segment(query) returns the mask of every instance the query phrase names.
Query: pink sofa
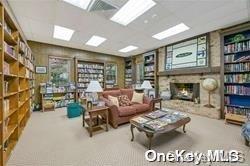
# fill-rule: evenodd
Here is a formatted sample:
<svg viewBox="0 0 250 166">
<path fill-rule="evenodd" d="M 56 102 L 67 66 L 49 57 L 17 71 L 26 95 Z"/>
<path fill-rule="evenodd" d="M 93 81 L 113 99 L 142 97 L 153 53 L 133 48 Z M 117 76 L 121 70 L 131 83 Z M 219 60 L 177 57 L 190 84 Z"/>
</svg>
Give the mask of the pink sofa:
<svg viewBox="0 0 250 166">
<path fill-rule="evenodd" d="M 106 106 L 110 107 L 109 108 L 109 123 L 110 123 L 112 127 L 117 128 L 119 124 L 127 123 L 133 117 L 140 114 L 152 111 L 153 109 L 153 104 L 151 99 L 145 96 L 144 96 L 142 105 L 141 103 L 133 103 L 129 106 L 127 106 L 121 107 L 123 106 L 118 107 L 114 105 L 113 104 L 113 103 L 108 100 L 108 96 L 110 95 L 111 96 L 117 97 L 121 95 L 127 95 L 130 100 L 132 100 L 133 94 L 133 89 L 119 89 L 117 90 L 112 90 L 104 91 L 101 96 L 100 99 L 105 102 Z"/>
</svg>

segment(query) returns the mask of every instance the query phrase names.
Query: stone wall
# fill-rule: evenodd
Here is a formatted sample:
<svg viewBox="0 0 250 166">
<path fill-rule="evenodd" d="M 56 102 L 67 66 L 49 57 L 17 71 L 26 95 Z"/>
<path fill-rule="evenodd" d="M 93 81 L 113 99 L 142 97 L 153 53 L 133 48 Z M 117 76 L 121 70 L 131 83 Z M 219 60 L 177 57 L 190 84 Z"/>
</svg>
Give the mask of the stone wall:
<svg viewBox="0 0 250 166">
<path fill-rule="evenodd" d="M 220 104 L 221 99 L 220 92 L 220 73 L 216 74 L 203 74 L 205 75 L 197 74 L 189 75 L 167 76 L 159 76 L 159 90 L 161 91 L 166 89 L 170 89 L 170 82 L 181 83 L 200 83 L 200 104 L 195 104 L 191 102 L 185 101 L 179 101 L 173 100 L 167 101 L 163 101 L 163 107 L 170 107 L 181 111 L 185 111 L 205 116 L 212 118 L 220 118 L 221 102 Z M 209 45 L 210 61 L 211 67 L 216 67 L 220 66 L 220 56 L 221 52 L 220 43 L 220 35 L 219 31 L 215 31 L 209 33 L 210 44 Z M 218 83 L 218 87 L 211 95 L 211 104 L 215 106 L 215 108 L 207 108 L 203 106 L 208 103 L 208 93 L 202 86 L 202 81 L 206 78 L 214 78 Z M 163 48 L 159 48 L 159 71 L 164 71 L 165 69 L 165 47 L 161 47 Z"/>
</svg>

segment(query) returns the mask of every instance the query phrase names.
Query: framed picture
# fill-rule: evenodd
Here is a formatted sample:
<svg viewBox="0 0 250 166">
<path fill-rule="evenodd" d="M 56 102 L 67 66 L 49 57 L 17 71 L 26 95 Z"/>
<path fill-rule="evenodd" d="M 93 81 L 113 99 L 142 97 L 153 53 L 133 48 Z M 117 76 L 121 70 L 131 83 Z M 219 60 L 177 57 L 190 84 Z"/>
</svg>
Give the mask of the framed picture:
<svg viewBox="0 0 250 166">
<path fill-rule="evenodd" d="M 45 66 L 36 66 L 36 69 L 35 70 L 37 74 L 46 74 L 47 72 L 47 67 Z"/>
</svg>

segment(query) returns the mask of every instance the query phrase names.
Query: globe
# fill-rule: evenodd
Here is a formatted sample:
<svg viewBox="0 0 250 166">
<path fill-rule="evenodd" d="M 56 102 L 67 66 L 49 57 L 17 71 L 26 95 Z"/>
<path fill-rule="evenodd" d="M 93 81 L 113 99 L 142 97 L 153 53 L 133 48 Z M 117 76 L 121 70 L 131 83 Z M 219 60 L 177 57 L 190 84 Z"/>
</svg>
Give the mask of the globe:
<svg viewBox="0 0 250 166">
<path fill-rule="evenodd" d="M 211 91 L 215 90 L 218 86 L 218 84 L 216 80 L 212 78 L 206 78 L 202 83 L 202 87 L 206 90 L 208 91 L 208 104 L 204 105 L 206 106 L 204 107 L 213 108 L 215 107 L 210 103 L 211 101 L 210 99 Z"/>
<path fill-rule="evenodd" d="M 210 92 L 214 90 L 218 87 L 217 81 L 215 79 L 211 78 L 207 78 L 203 81 L 202 85 L 204 89 Z"/>
</svg>

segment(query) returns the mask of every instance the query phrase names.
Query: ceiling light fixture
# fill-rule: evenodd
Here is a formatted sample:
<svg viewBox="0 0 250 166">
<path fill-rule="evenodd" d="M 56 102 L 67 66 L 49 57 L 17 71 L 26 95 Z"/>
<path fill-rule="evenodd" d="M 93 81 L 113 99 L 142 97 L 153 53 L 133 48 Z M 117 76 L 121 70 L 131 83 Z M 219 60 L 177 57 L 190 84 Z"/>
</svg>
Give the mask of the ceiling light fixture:
<svg viewBox="0 0 250 166">
<path fill-rule="evenodd" d="M 138 17 L 140 16 L 155 5 L 157 4 L 152 0 L 130 0 L 109 20 L 111 20 L 118 23 L 123 25 L 125 26 L 127 25 Z"/>
<path fill-rule="evenodd" d="M 92 0 L 62 0 L 65 2 L 75 6 L 81 8 L 85 10 L 87 9 L 91 1 Z"/>
<path fill-rule="evenodd" d="M 74 30 L 59 26 L 58 25 L 54 25 L 54 30 L 53 37 L 57 39 L 69 41 L 71 38 L 74 32 Z"/>
<path fill-rule="evenodd" d="M 97 47 L 98 46 L 104 42 L 105 40 L 106 42 L 106 38 L 105 38 L 98 36 L 94 36 L 96 35 L 92 36 L 87 42 L 86 45 L 93 46 Z"/>
<path fill-rule="evenodd" d="M 131 46 L 128 46 L 124 48 L 119 50 L 119 52 L 127 53 L 128 52 L 138 49 L 138 47 L 130 45 Z"/>
<path fill-rule="evenodd" d="M 183 23 L 181 23 L 168 29 L 154 35 L 151 37 L 158 39 L 158 40 L 162 40 L 163 39 L 177 34 L 185 31 L 191 29 Z"/>
</svg>

